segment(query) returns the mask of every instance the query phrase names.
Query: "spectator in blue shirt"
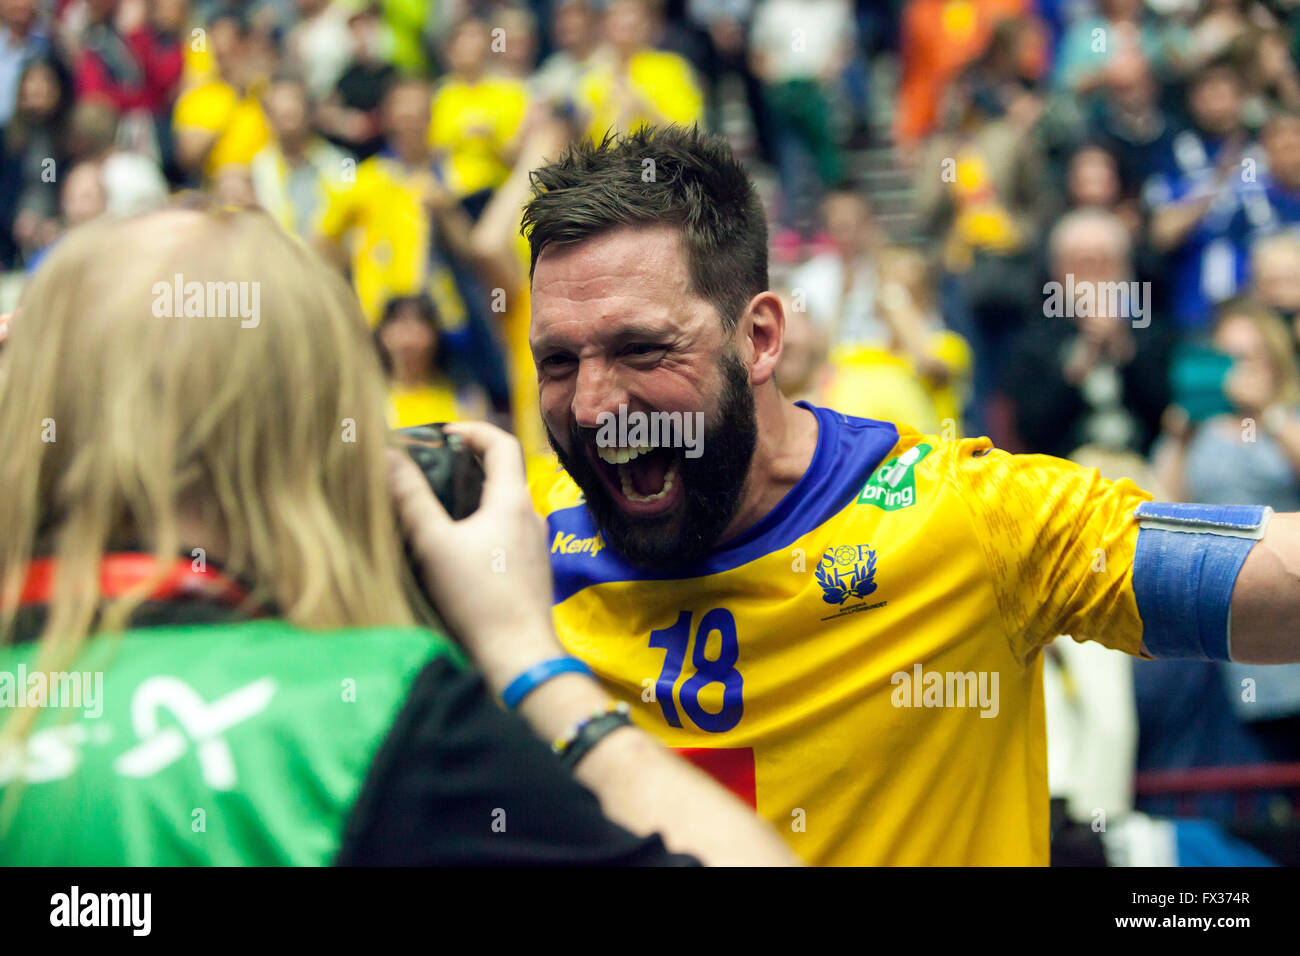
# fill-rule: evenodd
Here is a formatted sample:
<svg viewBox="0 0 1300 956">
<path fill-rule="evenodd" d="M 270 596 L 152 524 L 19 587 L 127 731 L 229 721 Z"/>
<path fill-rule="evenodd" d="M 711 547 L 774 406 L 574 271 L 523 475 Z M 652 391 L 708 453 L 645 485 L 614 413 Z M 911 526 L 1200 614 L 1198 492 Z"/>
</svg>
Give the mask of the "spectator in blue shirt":
<svg viewBox="0 0 1300 956">
<path fill-rule="evenodd" d="M 1244 183 L 1241 192 L 1241 207 L 1230 230 L 1238 240 L 1239 254 L 1245 263 L 1256 240 L 1289 229 L 1300 227 L 1300 111 L 1283 111 L 1274 115 L 1263 127 L 1260 140 L 1266 162 L 1266 169 L 1261 170 L 1253 182 Z"/>
<path fill-rule="evenodd" d="M 1150 241 L 1155 250 L 1166 255 L 1173 286 L 1171 308 L 1175 322 L 1182 330 L 1201 334 L 1209 327 L 1216 304 L 1234 295 L 1244 278 L 1244 263 L 1238 252 L 1241 240 L 1232 235 L 1234 219 L 1239 210 L 1244 171 L 1258 168 L 1258 158 L 1248 154 L 1248 135 L 1241 122 L 1242 88 L 1237 72 L 1219 63 L 1192 77 L 1187 96 L 1192 125 L 1175 135 L 1163 171 L 1153 176 L 1143 188 L 1143 201 L 1150 211 Z"/>
</svg>

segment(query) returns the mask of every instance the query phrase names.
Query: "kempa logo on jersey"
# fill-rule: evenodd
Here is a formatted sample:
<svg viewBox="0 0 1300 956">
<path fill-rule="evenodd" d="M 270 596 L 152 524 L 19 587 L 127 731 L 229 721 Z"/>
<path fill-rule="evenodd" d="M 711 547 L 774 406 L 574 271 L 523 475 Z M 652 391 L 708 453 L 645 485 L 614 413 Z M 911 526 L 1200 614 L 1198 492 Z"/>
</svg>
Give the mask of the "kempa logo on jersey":
<svg viewBox="0 0 1300 956">
<path fill-rule="evenodd" d="M 916 500 L 914 467 L 917 463 L 925 458 L 932 450 L 932 446 L 920 443 L 898 456 L 885 462 L 874 472 L 862 490 L 857 500 L 857 504 L 869 504 L 887 511 L 901 510 L 914 504 Z"/>
<path fill-rule="evenodd" d="M 551 549 L 551 554 L 576 554 L 585 553 L 594 556 L 607 545 L 599 533 L 594 536 L 585 538 L 578 538 L 576 533 L 565 534 L 557 531 Z"/>
</svg>

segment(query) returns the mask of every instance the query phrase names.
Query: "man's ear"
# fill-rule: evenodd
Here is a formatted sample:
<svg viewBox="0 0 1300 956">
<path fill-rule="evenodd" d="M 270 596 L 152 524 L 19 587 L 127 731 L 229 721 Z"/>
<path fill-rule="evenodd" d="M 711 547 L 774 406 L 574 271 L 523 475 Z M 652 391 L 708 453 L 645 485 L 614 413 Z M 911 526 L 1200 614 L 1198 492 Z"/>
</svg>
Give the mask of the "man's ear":
<svg viewBox="0 0 1300 956">
<path fill-rule="evenodd" d="M 782 352 L 785 326 L 784 306 L 778 296 L 769 290 L 755 296 L 748 305 L 742 321 L 742 332 L 747 338 L 751 357 L 749 365 L 751 386 L 760 386 L 771 379 Z"/>
</svg>

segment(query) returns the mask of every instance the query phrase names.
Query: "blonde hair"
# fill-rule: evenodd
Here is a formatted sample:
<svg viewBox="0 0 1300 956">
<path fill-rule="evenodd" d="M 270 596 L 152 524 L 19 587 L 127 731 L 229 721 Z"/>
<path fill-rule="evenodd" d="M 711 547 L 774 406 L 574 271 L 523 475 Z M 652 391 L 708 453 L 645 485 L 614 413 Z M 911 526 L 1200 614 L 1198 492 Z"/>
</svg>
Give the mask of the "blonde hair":
<svg viewBox="0 0 1300 956">
<path fill-rule="evenodd" d="M 42 551 L 58 559 L 58 575 L 41 638 L 41 669 L 60 670 L 70 663 L 91 634 L 120 631 L 181 555 L 199 547 L 252 588 L 249 603 L 271 603 L 288 622 L 311 629 L 412 624 L 415 618 L 387 487 L 385 401 L 381 372 L 355 297 L 339 277 L 261 210 L 173 210 L 83 226 L 61 240 L 24 290 L 0 366 L 0 641 L 9 641 L 29 561 Z M 213 315 L 183 317 L 183 301 L 159 308 L 160 297 L 179 275 L 188 284 L 247 283 L 258 292 L 258 323 Z M 111 601 L 101 600 L 98 569 L 106 552 L 134 545 L 148 548 L 159 559 L 156 578 Z M 20 713 L 5 732 L 30 726 Z"/>
</svg>

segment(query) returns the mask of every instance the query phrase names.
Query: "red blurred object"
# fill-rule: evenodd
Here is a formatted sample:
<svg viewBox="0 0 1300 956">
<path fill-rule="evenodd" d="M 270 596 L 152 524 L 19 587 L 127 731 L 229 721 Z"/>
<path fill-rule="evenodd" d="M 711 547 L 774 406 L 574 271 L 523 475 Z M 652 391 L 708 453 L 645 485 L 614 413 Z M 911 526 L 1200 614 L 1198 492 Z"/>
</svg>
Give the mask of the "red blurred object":
<svg viewBox="0 0 1300 956">
<path fill-rule="evenodd" d="M 1246 800 L 1259 790 L 1292 790 L 1292 807 L 1300 817 L 1300 763 L 1274 763 L 1252 765 L 1149 771 L 1138 773 L 1136 780 L 1136 791 L 1139 796 L 1175 796 L 1180 815 L 1191 815 L 1194 797 L 1199 794 L 1228 792 L 1236 795 L 1238 816 L 1243 813 Z"/>
</svg>

